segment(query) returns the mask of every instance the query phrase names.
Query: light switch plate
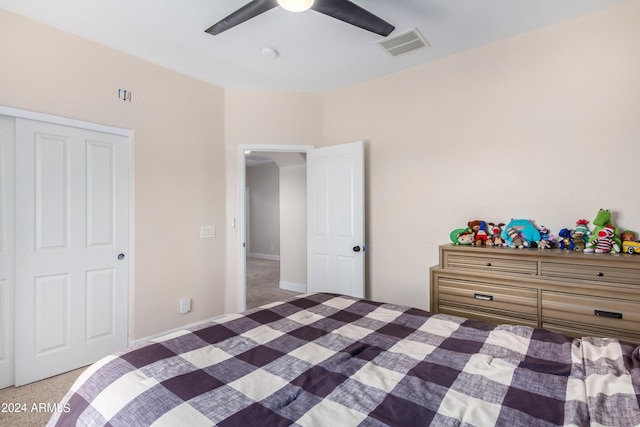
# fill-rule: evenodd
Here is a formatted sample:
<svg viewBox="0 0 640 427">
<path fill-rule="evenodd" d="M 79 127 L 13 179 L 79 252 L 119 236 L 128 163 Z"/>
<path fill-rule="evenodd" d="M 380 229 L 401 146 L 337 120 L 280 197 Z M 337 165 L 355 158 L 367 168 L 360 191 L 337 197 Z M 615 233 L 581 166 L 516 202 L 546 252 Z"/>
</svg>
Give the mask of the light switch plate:
<svg viewBox="0 0 640 427">
<path fill-rule="evenodd" d="M 216 230 L 215 226 L 201 226 L 200 231 L 200 237 L 203 238 L 212 238 L 216 237 Z"/>
</svg>

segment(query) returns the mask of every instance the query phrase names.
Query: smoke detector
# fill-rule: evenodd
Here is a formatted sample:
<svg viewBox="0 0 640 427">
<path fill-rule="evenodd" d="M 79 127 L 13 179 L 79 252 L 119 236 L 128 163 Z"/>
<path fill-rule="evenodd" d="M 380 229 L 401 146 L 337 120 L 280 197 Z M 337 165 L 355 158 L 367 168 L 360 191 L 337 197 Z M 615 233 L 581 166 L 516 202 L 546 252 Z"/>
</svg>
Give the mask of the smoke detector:
<svg viewBox="0 0 640 427">
<path fill-rule="evenodd" d="M 424 37 L 418 30 L 417 27 L 391 37 L 389 37 L 377 42 L 383 49 L 393 57 L 397 57 L 418 50 L 430 47 L 430 45 Z"/>
<path fill-rule="evenodd" d="M 261 51 L 261 53 L 264 58 L 273 59 L 278 57 L 279 55 L 278 51 L 274 48 L 270 47 L 263 47 Z"/>
</svg>

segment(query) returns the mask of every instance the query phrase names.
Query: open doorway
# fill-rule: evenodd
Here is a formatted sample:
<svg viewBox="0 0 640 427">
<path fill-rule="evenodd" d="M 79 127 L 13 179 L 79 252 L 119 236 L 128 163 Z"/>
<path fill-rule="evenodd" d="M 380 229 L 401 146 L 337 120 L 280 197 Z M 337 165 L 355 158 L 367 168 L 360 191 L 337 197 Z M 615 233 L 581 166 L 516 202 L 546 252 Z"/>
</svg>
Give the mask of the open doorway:
<svg viewBox="0 0 640 427">
<path fill-rule="evenodd" d="M 282 209 L 280 213 L 281 231 L 289 231 L 297 237 L 295 245 L 285 245 L 281 234 L 280 245 L 280 257 L 281 271 L 280 286 L 287 283 L 290 266 L 304 265 L 299 281 L 293 280 L 293 284 L 304 284 L 303 292 L 331 292 L 363 298 L 365 293 L 365 259 L 364 176 L 364 142 L 355 142 L 318 148 L 311 146 L 263 145 L 239 145 L 238 160 L 238 276 L 237 298 L 239 311 L 246 310 L 246 223 L 245 218 L 246 156 L 254 151 L 267 153 L 271 156 L 279 157 L 279 153 L 293 153 L 304 154 L 305 178 L 286 181 L 301 187 L 306 203 L 297 209 Z M 293 226 L 294 220 L 284 216 L 285 212 L 295 213 L 300 220 L 299 232 Z M 285 260 L 297 258 L 303 259 L 300 263 L 290 263 Z M 281 168 L 280 176 L 283 170 L 290 171 L 296 168 Z M 282 191 L 284 180 L 279 184 Z"/>
<path fill-rule="evenodd" d="M 246 308 L 251 309 L 262 305 L 292 297 L 299 293 L 281 286 L 281 234 L 285 239 L 287 235 L 286 224 L 281 224 L 281 211 L 289 196 L 283 193 L 280 187 L 281 179 L 280 175 L 281 171 L 280 165 L 267 153 L 254 152 L 246 154 L 246 222 Z M 286 228 L 281 233 L 281 226 Z M 304 161 L 300 159 L 302 166 Z"/>
<path fill-rule="evenodd" d="M 239 281 L 239 310 L 249 309 L 268 303 L 282 300 L 306 291 L 306 151 L 313 147 L 301 146 L 242 146 L 239 155 L 242 159 L 239 164 L 239 183 L 245 196 L 240 201 L 241 206 L 238 225 L 240 238 Z"/>
</svg>

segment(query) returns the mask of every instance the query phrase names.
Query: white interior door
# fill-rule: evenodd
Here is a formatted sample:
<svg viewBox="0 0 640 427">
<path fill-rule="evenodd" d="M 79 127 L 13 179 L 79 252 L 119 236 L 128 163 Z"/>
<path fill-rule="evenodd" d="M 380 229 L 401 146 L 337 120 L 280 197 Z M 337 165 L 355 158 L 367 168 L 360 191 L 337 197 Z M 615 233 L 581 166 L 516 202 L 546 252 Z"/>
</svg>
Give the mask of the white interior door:
<svg viewBox="0 0 640 427">
<path fill-rule="evenodd" d="M 13 151 L 14 139 L 13 118 L 0 116 L 0 389 L 14 384 L 14 372 L 13 339 L 14 335 L 13 314 L 14 301 L 13 294 L 13 278 L 14 274 L 13 243 L 14 228 L 13 219 Z"/>
<path fill-rule="evenodd" d="M 90 364 L 105 355 L 127 347 L 128 311 L 129 185 L 129 142 L 128 137 L 23 119 L 16 119 L 15 170 L 16 202 L 15 289 L 15 317 L 16 329 L 15 344 L 15 384 L 20 385 Z"/>
<path fill-rule="evenodd" d="M 308 236 L 307 263 L 307 292 L 331 292 L 364 298 L 364 271 L 365 261 L 364 248 L 365 244 L 364 215 L 364 175 L 363 142 L 356 142 L 310 150 L 307 154 L 307 193 L 308 205 L 307 232 Z"/>
</svg>

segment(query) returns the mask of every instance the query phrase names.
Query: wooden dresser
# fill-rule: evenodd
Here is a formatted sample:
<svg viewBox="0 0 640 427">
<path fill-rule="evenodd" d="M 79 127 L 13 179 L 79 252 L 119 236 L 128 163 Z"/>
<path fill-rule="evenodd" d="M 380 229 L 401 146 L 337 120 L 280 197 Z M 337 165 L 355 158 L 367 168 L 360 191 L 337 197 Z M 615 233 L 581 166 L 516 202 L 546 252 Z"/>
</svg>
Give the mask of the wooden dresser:
<svg viewBox="0 0 640 427">
<path fill-rule="evenodd" d="M 445 245 L 439 247 L 439 265 L 430 268 L 431 294 L 431 311 L 499 323 L 509 323 L 540 327 L 578 337 L 585 336 L 601 336 L 614 337 L 640 344 L 640 254 L 589 254 L 556 249 L 517 249 L 505 247 L 480 247 Z"/>
</svg>

